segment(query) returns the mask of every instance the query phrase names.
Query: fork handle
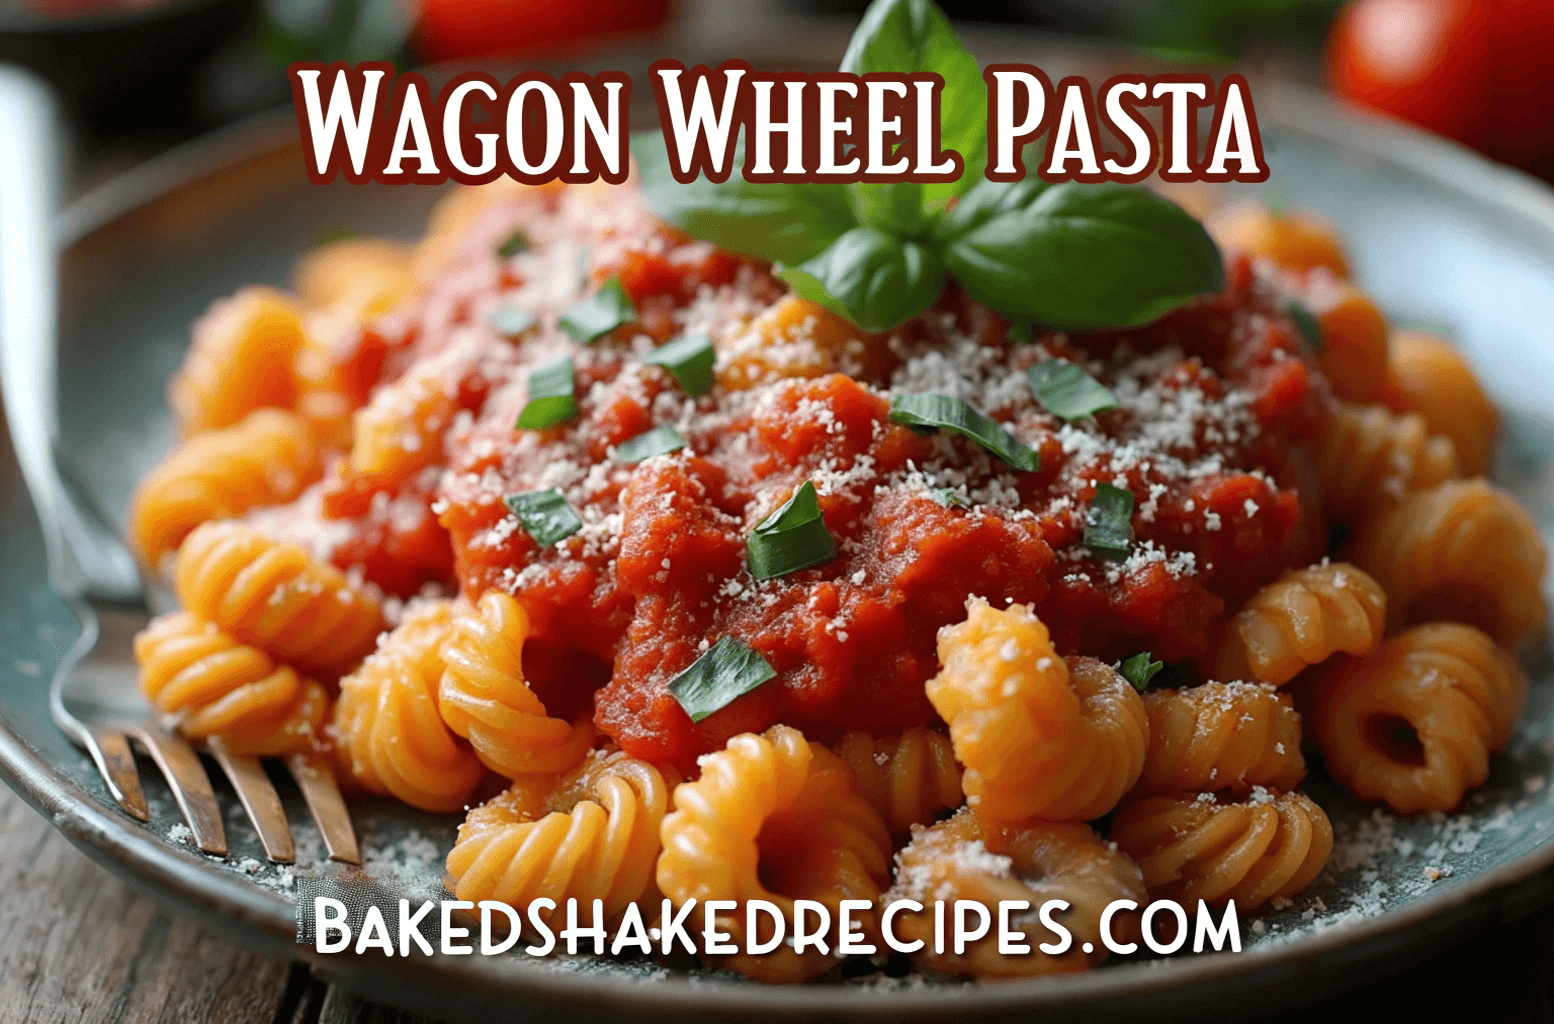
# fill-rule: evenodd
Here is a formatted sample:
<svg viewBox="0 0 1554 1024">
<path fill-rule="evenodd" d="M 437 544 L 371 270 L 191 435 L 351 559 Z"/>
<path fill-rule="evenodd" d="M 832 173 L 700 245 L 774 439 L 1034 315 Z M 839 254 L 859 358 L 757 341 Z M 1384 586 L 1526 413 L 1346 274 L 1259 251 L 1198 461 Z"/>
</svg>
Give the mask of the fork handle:
<svg viewBox="0 0 1554 1024">
<path fill-rule="evenodd" d="M 57 254 L 51 225 L 56 199 L 54 186 L 60 165 L 55 137 L 58 127 L 52 96 L 38 79 L 13 67 L 0 64 L 0 151 L 8 155 L 0 164 L 0 380 L 10 435 L 45 538 L 51 584 L 63 597 L 86 596 L 120 602 L 140 602 L 143 593 L 135 560 L 108 527 L 82 507 L 62 478 L 58 464 L 57 355 Z"/>
</svg>

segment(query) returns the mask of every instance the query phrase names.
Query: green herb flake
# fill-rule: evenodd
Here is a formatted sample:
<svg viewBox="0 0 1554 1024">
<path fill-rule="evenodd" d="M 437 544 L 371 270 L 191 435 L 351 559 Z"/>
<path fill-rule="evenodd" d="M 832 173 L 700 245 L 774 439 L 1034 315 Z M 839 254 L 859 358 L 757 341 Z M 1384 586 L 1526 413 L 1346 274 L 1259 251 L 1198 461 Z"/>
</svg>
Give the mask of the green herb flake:
<svg viewBox="0 0 1554 1024">
<path fill-rule="evenodd" d="M 1323 338 L 1319 320 L 1304 304 L 1292 300 L 1287 305 L 1287 313 L 1295 325 L 1300 335 L 1314 353 L 1321 352 L 1323 347 Z"/>
<path fill-rule="evenodd" d="M 731 636 L 724 636 L 669 683 L 669 691 L 694 722 L 699 722 L 775 677 L 776 672 L 762 656 Z"/>
<path fill-rule="evenodd" d="M 1152 678 L 1165 667 L 1161 662 L 1151 660 L 1151 653 L 1145 650 L 1123 661 L 1120 666 L 1120 673 L 1140 694 L 1146 690 Z"/>
<path fill-rule="evenodd" d="M 497 249 L 498 254 L 505 260 L 511 259 L 518 254 L 527 251 L 531 248 L 530 242 L 525 233 L 520 230 L 512 233 Z"/>
<path fill-rule="evenodd" d="M 779 576 L 816 565 L 831 559 L 836 553 L 835 544 L 825 525 L 814 484 L 806 480 L 787 502 L 756 526 L 747 540 L 748 567 L 752 576 L 758 580 Z"/>
<path fill-rule="evenodd" d="M 558 325 L 580 343 L 590 344 L 619 327 L 634 321 L 636 316 L 635 308 L 618 277 L 612 277 L 591 297 L 573 305 L 562 316 Z"/>
<path fill-rule="evenodd" d="M 487 318 L 488 325 L 501 336 L 510 339 L 515 339 L 531 329 L 537 322 L 536 317 L 529 311 L 513 305 L 504 305 L 492 311 Z"/>
<path fill-rule="evenodd" d="M 681 436 L 673 427 L 666 424 L 655 427 L 624 442 L 616 448 L 616 460 L 625 463 L 637 463 L 656 456 L 666 454 L 685 447 L 685 442 Z"/>
<path fill-rule="evenodd" d="M 544 429 L 568 421 L 576 415 L 576 406 L 573 394 L 575 385 L 572 359 L 566 357 L 531 372 L 529 379 L 529 399 L 517 421 L 515 429 Z"/>
<path fill-rule="evenodd" d="M 1065 360 L 1053 359 L 1031 366 L 1027 372 L 1027 381 L 1032 391 L 1050 414 L 1069 422 L 1091 416 L 1098 412 L 1117 408 L 1119 403 L 1116 397 L 1079 366 Z"/>
<path fill-rule="evenodd" d="M 1008 340 L 1018 342 L 1029 342 L 1033 335 L 1033 325 L 1028 321 L 1011 321 L 1005 334 Z"/>
<path fill-rule="evenodd" d="M 939 488 L 931 491 L 930 496 L 939 504 L 947 508 L 957 507 L 962 508 L 971 508 L 970 503 L 956 491 L 950 488 Z"/>
<path fill-rule="evenodd" d="M 669 371 L 688 395 L 699 396 L 709 390 L 713 382 L 713 366 L 715 359 L 715 351 L 710 338 L 700 335 L 687 335 L 676 338 L 657 348 L 645 358 L 645 362 L 663 367 Z"/>
<path fill-rule="evenodd" d="M 1103 482 L 1098 486 L 1087 516 L 1084 538 L 1085 545 L 1098 555 L 1117 560 L 1124 560 L 1130 555 L 1131 519 L 1134 507 L 1134 497 L 1131 491 Z"/>
<path fill-rule="evenodd" d="M 892 398 L 890 417 L 892 421 L 915 427 L 945 430 L 969 438 L 1017 470 L 1033 472 L 1040 468 L 1039 454 L 1015 439 L 997 422 L 986 416 L 961 399 L 935 393 L 897 395 Z"/>
<path fill-rule="evenodd" d="M 542 546 L 551 546 L 581 529 L 583 524 L 579 516 L 567 503 L 560 490 L 552 489 L 507 495 L 503 501 L 537 543 Z"/>
</svg>

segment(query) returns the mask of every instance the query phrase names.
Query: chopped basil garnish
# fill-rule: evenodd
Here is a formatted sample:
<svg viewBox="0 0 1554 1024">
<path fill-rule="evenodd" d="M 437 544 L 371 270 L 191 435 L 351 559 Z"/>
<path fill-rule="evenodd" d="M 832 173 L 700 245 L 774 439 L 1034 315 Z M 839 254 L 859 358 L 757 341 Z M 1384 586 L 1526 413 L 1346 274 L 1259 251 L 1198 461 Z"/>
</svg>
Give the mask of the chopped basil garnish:
<svg viewBox="0 0 1554 1024">
<path fill-rule="evenodd" d="M 683 438 L 671 425 L 660 425 L 642 433 L 622 443 L 616 450 L 616 460 L 626 463 L 634 463 L 681 449 L 686 445 Z"/>
<path fill-rule="evenodd" d="M 714 348 L 709 338 L 699 335 L 686 335 L 672 340 L 656 349 L 646 357 L 645 362 L 664 367 L 672 374 L 685 392 L 693 397 L 705 393 L 711 386 L 713 380 Z"/>
<path fill-rule="evenodd" d="M 835 544 L 827 529 L 819 507 L 817 493 L 813 483 L 806 480 L 789 500 L 755 527 L 747 541 L 748 565 L 751 575 L 757 579 L 765 579 L 804 569 L 828 560 L 836 554 Z"/>
<path fill-rule="evenodd" d="M 526 235 L 520 230 L 512 233 L 498 248 L 499 255 L 504 259 L 510 259 L 514 256 L 530 249 L 530 242 Z"/>
<path fill-rule="evenodd" d="M 1147 689 L 1150 681 L 1164 666 L 1161 662 L 1151 660 L 1151 653 L 1145 650 L 1123 661 L 1120 667 L 1120 674 L 1141 693 Z"/>
<path fill-rule="evenodd" d="M 504 502 L 536 542 L 542 546 L 551 546 L 581 529 L 583 524 L 579 516 L 567 503 L 560 491 L 552 489 L 508 495 L 503 498 Z"/>
<path fill-rule="evenodd" d="M 1014 438 L 1001 425 L 983 414 L 961 399 L 935 393 L 897 395 L 892 398 L 890 417 L 892 421 L 914 427 L 935 428 L 957 433 L 974 441 L 1015 469 L 1030 472 L 1040 469 L 1039 454 Z"/>
<path fill-rule="evenodd" d="M 1313 352 L 1320 352 L 1323 347 L 1323 341 L 1320 323 L 1316 316 L 1302 303 L 1292 300 L 1287 304 L 1287 312 L 1301 336 Z"/>
<path fill-rule="evenodd" d="M 560 317 L 559 326 L 580 343 L 589 344 L 622 325 L 632 322 L 636 316 L 634 306 L 618 277 L 612 277 L 592 296 L 573 305 Z"/>
<path fill-rule="evenodd" d="M 939 488 L 931 491 L 930 496 L 938 503 L 947 508 L 955 507 L 970 508 L 970 503 L 952 488 Z"/>
<path fill-rule="evenodd" d="M 532 328 L 536 322 L 536 317 L 529 311 L 513 305 L 505 305 L 492 311 L 487 318 L 488 325 L 500 335 L 510 339 L 515 339 Z"/>
<path fill-rule="evenodd" d="M 1087 517 L 1084 539 L 1084 544 L 1097 554 L 1119 560 L 1128 558 L 1130 552 L 1131 518 L 1135 506 L 1132 492 L 1104 482 L 1098 486 Z"/>
<path fill-rule="evenodd" d="M 1031 340 L 1033 333 L 1033 325 L 1026 321 L 1012 321 L 1006 332 L 1007 339 L 1011 341 L 1026 342 Z"/>
<path fill-rule="evenodd" d="M 741 696 L 754 690 L 775 676 L 776 672 L 763 657 L 733 637 L 724 636 L 668 684 L 670 692 L 694 722 L 700 722 Z"/>
<path fill-rule="evenodd" d="M 1027 372 L 1027 378 L 1030 388 L 1049 413 L 1069 422 L 1091 416 L 1098 412 L 1116 408 L 1119 403 L 1112 393 L 1093 378 L 1081 367 L 1065 360 L 1053 359 L 1031 366 Z"/>
<path fill-rule="evenodd" d="M 518 419 L 516 429 L 543 429 L 568 421 L 576 415 L 573 363 L 570 357 L 563 358 L 531 372 L 529 379 L 529 399 Z"/>
</svg>

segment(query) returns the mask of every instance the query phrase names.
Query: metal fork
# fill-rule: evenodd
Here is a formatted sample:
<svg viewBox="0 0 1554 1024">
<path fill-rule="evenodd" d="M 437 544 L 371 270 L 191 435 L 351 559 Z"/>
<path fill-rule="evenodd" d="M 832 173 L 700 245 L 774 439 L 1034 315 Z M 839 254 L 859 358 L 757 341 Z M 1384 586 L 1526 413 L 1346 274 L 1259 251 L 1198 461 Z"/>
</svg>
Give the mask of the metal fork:
<svg viewBox="0 0 1554 1024">
<path fill-rule="evenodd" d="M 160 768 L 199 848 L 223 856 L 228 850 L 220 807 L 198 753 L 189 743 L 163 728 L 139 691 L 132 641 L 154 611 L 167 610 L 174 603 L 159 582 L 142 576 L 134 558 L 57 457 L 58 418 L 56 397 L 57 257 L 51 226 L 57 157 L 52 139 L 56 124 L 52 99 L 44 86 L 29 75 L 0 64 L 0 135 L 9 135 L 0 166 L 0 384 L 13 445 L 43 531 L 51 586 L 73 608 L 82 629 L 51 680 L 50 711 L 59 728 L 90 755 L 114 799 L 133 817 L 149 823 L 149 811 L 137 771 L 132 744 L 138 744 Z M 282 803 L 259 758 L 233 754 L 216 741 L 204 747 L 227 775 L 272 862 L 293 863 L 296 851 Z M 320 830 L 331 860 L 361 862 L 351 820 L 330 768 L 323 760 L 295 754 L 286 761 Z"/>
</svg>

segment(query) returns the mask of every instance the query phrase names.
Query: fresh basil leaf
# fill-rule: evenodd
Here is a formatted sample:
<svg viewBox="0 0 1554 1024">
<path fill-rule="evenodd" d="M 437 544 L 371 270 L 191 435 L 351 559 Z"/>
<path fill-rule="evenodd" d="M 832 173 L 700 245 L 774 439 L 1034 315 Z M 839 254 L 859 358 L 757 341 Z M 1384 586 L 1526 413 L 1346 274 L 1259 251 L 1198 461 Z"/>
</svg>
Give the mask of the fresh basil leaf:
<svg viewBox="0 0 1554 1024">
<path fill-rule="evenodd" d="M 1065 360 L 1053 359 L 1031 366 L 1027 372 L 1028 384 L 1040 402 L 1051 414 L 1069 422 L 1091 416 L 1098 412 L 1118 408 L 1118 400 L 1111 392 L 1093 378 L 1081 367 Z"/>
<path fill-rule="evenodd" d="M 560 318 L 558 325 L 580 343 L 590 344 L 617 328 L 634 320 L 636 316 L 635 308 L 618 277 L 612 277 L 602 285 L 594 295 L 571 306 Z"/>
<path fill-rule="evenodd" d="M 957 492 L 950 488 L 938 488 L 931 491 L 930 495 L 936 503 L 947 508 L 970 508 L 970 503 Z"/>
<path fill-rule="evenodd" d="M 504 305 L 492 311 L 487 318 L 488 324 L 500 335 L 509 339 L 515 339 L 532 328 L 537 321 L 533 313 L 515 305 Z"/>
<path fill-rule="evenodd" d="M 763 657 L 733 637 L 724 636 L 668 684 L 669 691 L 694 722 L 700 722 L 741 696 L 754 690 L 774 677 L 777 673 Z"/>
<path fill-rule="evenodd" d="M 798 266 L 781 269 L 778 275 L 802 297 L 827 307 L 868 332 L 887 331 L 927 309 L 941 294 L 944 284 L 943 264 L 935 253 L 924 246 L 868 227 L 851 229 L 820 254 Z"/>
<path fill-rule="evenodd" d="M 1027 319 L 1059 328 L 1082 330 L 1138 326 L 1155 320 L 1200 295 L 1220 290 L 1225 279 L 1218 249 L 1200 224 L 1178 206 L 1138 186 L 1111 183 L 1094 185 L 1069 182 L 1037 191 L 1027 204 L 991 215 L 954 239 L 945 250 L 945 264 L 970 296 L 1011 319 Z"/>
<path fill-rule="evenodd" d="M 1140 694 L 1147 689 L 1150 681 L 1164 667 L 1161 662 L 1152 660 L 1150 652 L 1146 651 L 1132 656 L 1121 663 L 1119 672 Z"/>
<path fill-rule="evenodd" d="M 496 250 L 503 259 L 510 259 L 514 256 L 531 248 L 529 240 L 524 232 L 516 229 Z"/>
<path fill-rule="evenodd" d="M 890 416 L 892 421 L 910 426 L 946 430 L 972 440 L 1017 470 L 1032 472 L 1040 467 L 1039 454 L 1010 435 L 1001 424 L 983 414 L 961 399 L 936 393 L 898 394 L 892 398 Z"/>
<path fill-rule="evenodd" d="M 1043 193 L 1054 186 L 1033 175 L 1016 182 L 995 182 L 982 177 L 962 195 L 953 209 L 947 213 L 934 232 L 934 238 L 943 245 L 947 245 L 997 216 L 1021 210 L 1031 205 Z"/>
<path fill-rule="evenodd" d="M 580 530 L 583 524 L 579 516 L 568 504 L 560 491 L 553 488 L 541 491 L 512 494 L 504 497 L 504 502 L 536 542 L 542 546 L 551 546 Z"/>
<path fill-rule="evenodd" d="M 1095 553 L 1114 560 L 1123 560 L 1129 557 L 1131 541 L 1131 519 L 1134 507 L 1134 496 L 1131 492 L 1103 481 L 1098 486 L 1087 515 L 1084 537 L 1084 544 Z"/>
<path fill-rule="evenodd" d="M 727 181 L 717 185 L 700 176 L 691 184 L 682 184 L 672 176 L 666 144 L 660 131 L 634 133 L 631 144 L 638 164 L 638 175 L 647 205 L 655 215 L 688 235 L 758 259 L 795 264 L 815 256 L 857 223 L 846 189 L 831 183 L 750 183 L 742 177 L 743 151 L 735 152 L 733 171 Z"/>
<path fill-rule="evenodd" d="M 565 357 L 531 372 L 528 380 L 529 394 L 528 400 L 517 421 L 515 429 L 544 429 L 568 421 L 576 415 L 574 371 L 571 357 Z"/>
<path fill-rule="evenodd" d="M 857 220 L 862 226 L 875 228 L 901 238 L 914 238 L 925 232 L 925 228 L 931 223 L 931 217 L 924 207 L 923 185 L 911 182 L 861 183 L 847 185 Z"/>
<path fill-rule="evenodd" d="M 689 396 L 698 396 L 710 389 L 713 381 L 713 368 L 716 353 L 710 339 L 702 335 L 686 335 L 672 340 L 657 348 L 645 358 L 645 362 L 666 368 Z"/>
<path fill-rule="evenodd" d="M 682 436 L 672 427 L 666 424 L 652 428 L 620 444 L 616 450 L 616 460 L 625 463 L 637 463 L 656 456 L 669 453 L 686 447 Z"/>
<path fill-rule="evenodd" d="M 1292 299 L 1287 305 L 1287 312 L 1301 336 L 1314 354 L 1323 350 L 1323 339 L 1320 321 L 1305 305 Z"/>
<path fill-rule="evenodd" d="M 941 147 L 958 151 L 964 159 L 964 172 L 958 181 L 924 185 L 925 197 L 931 200 L 959 195 L 982 177 L 986 148 L 986 88 L 979 64 L 963 45 L 946 16 L 932 0 L 874 0 L 852 36 L 838 70 L 861 75 L 878 72 L 936 72 L 946 80 L 941 95 Z"/>
<path fill-rule="evenodd" d="M 807 480 L 794 493 L 787 502 L 756 526 L 747 540 L 748 567 L 752 576 L 759 580 L 786 574 L 827 561 L 836 555 L 836 546 L 826 527 L 818 502 L 818 497 L 814 484 Z"/>
</svg>

